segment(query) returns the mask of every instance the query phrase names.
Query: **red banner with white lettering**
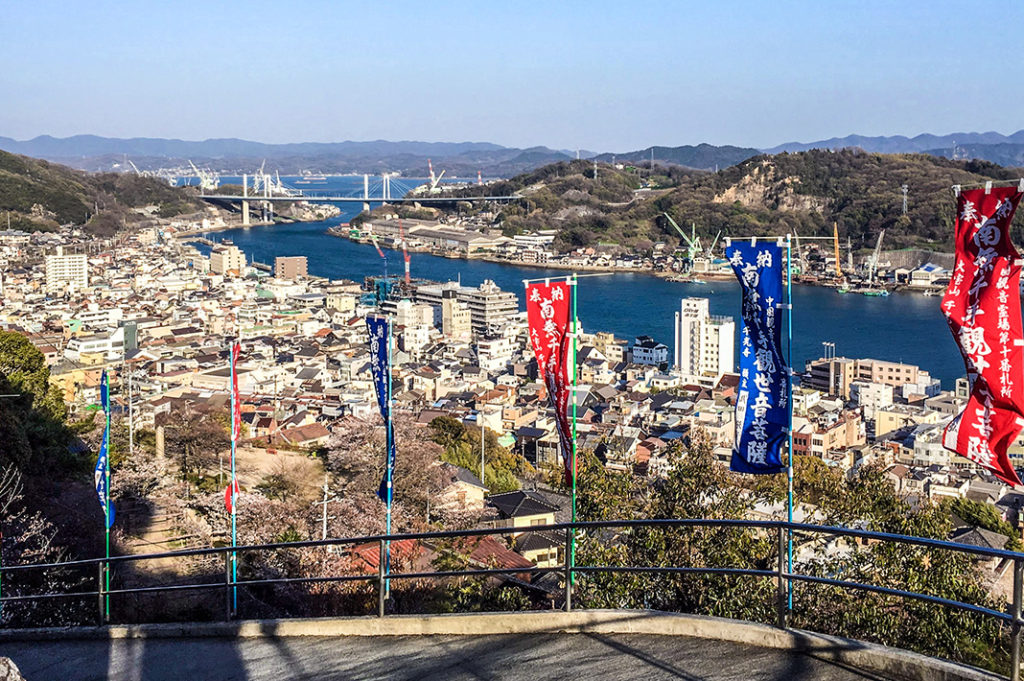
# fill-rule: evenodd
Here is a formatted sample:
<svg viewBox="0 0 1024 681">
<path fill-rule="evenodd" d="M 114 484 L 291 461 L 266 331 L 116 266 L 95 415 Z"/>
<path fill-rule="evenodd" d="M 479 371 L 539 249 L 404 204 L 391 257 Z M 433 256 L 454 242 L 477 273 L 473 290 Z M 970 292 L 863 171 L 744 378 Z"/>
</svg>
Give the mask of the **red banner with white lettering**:
<svg viewBox="0 0 1024 681">
<path fill-rule="evenodd" d="M 571 386 L 573 378 L 573 350 L 570 325 L 571 304 L 570 306 L 571 285 L 569 281 L 529 284 L 526 288 L 526 304 L 531 344 L 538 363 L 538 370 L 556 413 L 556 425 L 561 445 L 567 484 L 572 479 L 573 452 L 571 427 L 569 416 Z"/>
<path fill-rule="evenodd" d="M 241 431 L 241 420 L 240 413 L 241 409 L 238 386 L 237 366 L 237 362 L 240 352 L 240 344 L 236 341 L 231 347 L 231 368 L 232 412 L 232 442 L 236 443 L 239 439 Z"/>
<path fill-rule="evenodd" d="M 1009 459 L 1007 451 L 1024 425 L 1024 354 L 1020 298 L 1020 256 L 1010 240 L 1010 224 L 1022 194 L 1016 187 L 966 190 L 958 195 L 955 228 L 956 263 L 950 283 L 942 302 L 942 308 L 965 362 L 972 389 L 965 410 L 952 420 L 944 432 L 944 446 L 987 468 L 1003 481 L 1015 485 L 1022 484 Z"/>
</svg>

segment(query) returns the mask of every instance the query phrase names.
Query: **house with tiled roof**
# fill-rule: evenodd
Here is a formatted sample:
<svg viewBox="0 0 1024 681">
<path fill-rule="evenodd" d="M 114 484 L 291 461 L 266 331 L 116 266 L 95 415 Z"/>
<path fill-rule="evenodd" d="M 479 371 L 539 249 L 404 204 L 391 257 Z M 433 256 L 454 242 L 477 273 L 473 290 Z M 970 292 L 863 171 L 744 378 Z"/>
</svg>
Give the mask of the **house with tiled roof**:
<svg viewBox="0 0 1024 681">
<path fill-rule="evenodd" d="M 558 507 L 550 503 L 541 495 L 533 491 L 516 490 L 516 491 L 491 495 L 485 498 L 487 505 L 495 511 L 497 518 L 495 525 L 516 528 L 527 528 L 534 526 L 554 524 L 556 511 Z"/>
</svg>

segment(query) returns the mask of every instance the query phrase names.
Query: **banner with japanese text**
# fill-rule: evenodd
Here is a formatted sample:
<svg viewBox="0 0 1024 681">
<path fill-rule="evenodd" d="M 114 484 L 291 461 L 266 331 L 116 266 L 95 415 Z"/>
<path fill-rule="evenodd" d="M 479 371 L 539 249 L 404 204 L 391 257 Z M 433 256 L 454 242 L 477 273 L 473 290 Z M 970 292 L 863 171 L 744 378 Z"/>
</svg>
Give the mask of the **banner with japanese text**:
<svg viewBox="0 0 1024 681">
<path fill-rule="evenodd" d="M 371 370 L 380 412 L 386 427 L 387 454 L 386 469 L 378 491 L 379 498 L 390 506 L 393 496 L 393 477 L 396 455 L 396 448 L 391 411 L 391 380 L 389 319 L 382 317 L 367 317 L 366 321 L 369 335 L 369 343 Z"/>
<path fill-rule="evenodd" d="M 232 442 L 237 443 L 240 438 L 241 432 L 241 408 L 238 384 L 237 364 L 240 353 L 240 344 L 236 342 L 231 345 L 230 359 L 231 365 L 232 417 Z"/>
<path fill-rule="evenodd" d="M 526 285 L 526 305 L 531 345 L 538 363 L 538 370 L 556 414 L 556 427 L 560 441 L 567 483 L 572 479 L 573 450 L 571 425 L 569 413 L 573 375 L 572 339 L 570 334 L 571 296 L 571 283 L 566 280 L 551 282 L 539 282 Z"/>
<path fill-rule="evenodd" d="M 740 283 L 742 292 L 740 366 L 740 382 L 735 411 L 736 435 L 730 467 L 733 471 L 755 474 L 775 474 L 785 469 L 781 457 L 789 422 L 788 402 L 790 398 L 790 384 L 787 366 L 783 358 L 781 344 L 782 317 L 778 307 L 783 298 L 783 256 L 781 247 L 773 243 L 758 244 L 735 243 L 726 248 L 726 255 Z"/>
<path fill-rule="evenodd" d="M 105 421 L 105 426 L 100 449 L 94 471 L 94 483 L 101 507 L 103 509 L 107 528 L 113 527 L 115 512 L 113 504 L 109 499 L 109 477 L 107 473 L 108 466 L 110 427 L 110 412 L 109 379 L 106 371 L 104 370 L 101 377 L 100 389 L 101 405 Z"/>
<path fill-rule="evenodd" d="M 1024 364 L 1020 299 L 1020 256 L 1010 240 L 1010 223 L 1023 194 L 1015 187 L 969 189 L 958 194 L 955 227 L 956 262 L 951 280 L 941 305 L 964 360 L 971 389 L 967 407 L 945 428 L 943 446 L 987 468 L 1003 481 L 1015 485 L 1022 484 L 1006 453 L 1021 430 L 1024 417 Z"/>
</svg>

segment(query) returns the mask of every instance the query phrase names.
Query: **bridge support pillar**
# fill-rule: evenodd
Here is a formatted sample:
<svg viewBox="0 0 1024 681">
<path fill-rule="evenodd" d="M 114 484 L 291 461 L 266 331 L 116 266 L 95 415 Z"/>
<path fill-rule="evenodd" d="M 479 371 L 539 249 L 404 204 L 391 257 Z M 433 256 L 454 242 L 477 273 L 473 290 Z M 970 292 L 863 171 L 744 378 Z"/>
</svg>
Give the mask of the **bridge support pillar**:
<svg viewBox="0 0 1024 681">
<path fill-rule="evenodd" d="M 241 203 L 242 209 L 242 224 L 246 226 L 250 225 L 250 209 L 248 201 L 243 200 Z"/>
</svg>

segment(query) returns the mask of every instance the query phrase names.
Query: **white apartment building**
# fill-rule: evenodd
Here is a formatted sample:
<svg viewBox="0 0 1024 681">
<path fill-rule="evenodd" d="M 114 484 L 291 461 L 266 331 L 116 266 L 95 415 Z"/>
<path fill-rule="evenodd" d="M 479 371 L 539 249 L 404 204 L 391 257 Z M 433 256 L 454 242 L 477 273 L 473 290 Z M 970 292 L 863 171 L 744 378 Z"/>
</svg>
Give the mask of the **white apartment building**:
<svg viewBox="0 0 1024 681">
<path fill-rule="evenodd" d="M 80 362 L 83 355 L 103 354 L 104 359 L 113 361 L 123 358 L 124 352 L 124 328 L 120 327 L 110 332 L 86 336 L 71 338 L 64 349 L 64 358 L 74 362 Z"/>
<path fill-rule="evenodd" d="M 472 337 L 471 315 L 467 306 L 457 300 L 454 291 L 445 291 L 441 302 L 442 316 L 442 333 L 446 338 L 467 341 Z"/>
<path fill-rule="evenodd" d="M 46 292 L 50 294 L 74 293 L 88 287 L 88 263 L 86 254 L 64 254 L 63 247 L 58 246 L 55 255 L 48 255 L 45 259 Z"/>
<path fill-rule="evenodd" d="M 503 336 L 495 338 L 480 340 L 477 347 L 478 355 L 478 364 L 482 370 L 492 373 L 504 371 L 511 363 L 516 349 L 515 338 Z"/>
<path fill-rule="evenodd" d="M 515 293 L 504 291 L 491 280 L 485 280 L 478 288 L 463 287 L 454 282 L 438 285 L 427 285 L 418 287 L 416 291 L 417 302 L 440 306 L 446 291 L 454 290 L 456 299 L 470 310 L 472 332 L 479 334 L 494 334 L 518 312 L 518 299 Z"/>
<path fill-rule="evenodd" d="M 90 304 L 87 309 L 81 310 L 69 316 L 69 319 L 79 321 L 84 328 L 103 329 L 116 325 L 125 318 L 123 309 L 119 307 L 101 308 L 96 304 Z"/>
<path fill-rule="evenodd" d="M 533 232 L 529 234 L 518 234 L 513 236 L 513 242 L 517 247 L 542 250 L 550 246 L 553 242 L 558 230 L 542 230 L 537 232 Z"/>
<path fill-rule="evenodd" d="M 683 376 L 695 379 L 713 377 L 716 382 L 723 374 L 735 371 L 735 323 L 732 317 L 712 316 L 709 311 L 709 301 L 704 298 L 691 297 L 681 299 L 680 311 L 675 314 L 674 366 Z"/>
<path fill-rule="evenodd" d="M 435 312 L 433 306 L 423 303 L 414 303 L 407 299 L 402 299 L 395 305 L 394 322 L 397 326 L 432 326 L 434 323 Z"/>
<path fill-rule="evenodd" d="M 210 257 L 211 272 L 222 275 L 233 272 L 239 275 L 243 274 L 246 266 L 246 255 L 237 247 L 229 242 L 225 242 L 213 248 Z"/>
<path fill-rule="evenodd" d="M 850 385 L 851 399 L 863 408 L 864 419 L 873 419 L 876 410 L 888 408 L 894 404 L 894 390 L 893 386 L 879 383 L 856 381 Z"/>
</svg>

